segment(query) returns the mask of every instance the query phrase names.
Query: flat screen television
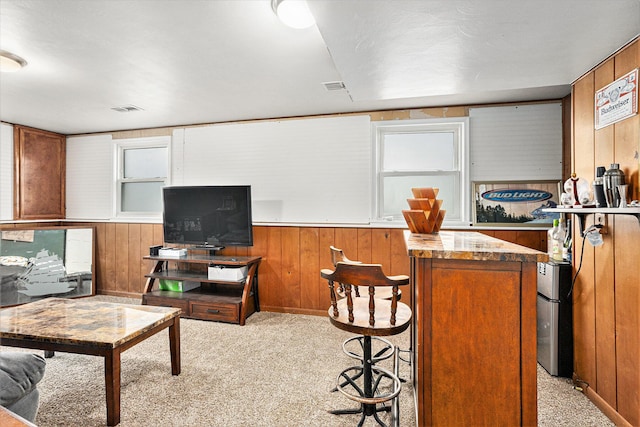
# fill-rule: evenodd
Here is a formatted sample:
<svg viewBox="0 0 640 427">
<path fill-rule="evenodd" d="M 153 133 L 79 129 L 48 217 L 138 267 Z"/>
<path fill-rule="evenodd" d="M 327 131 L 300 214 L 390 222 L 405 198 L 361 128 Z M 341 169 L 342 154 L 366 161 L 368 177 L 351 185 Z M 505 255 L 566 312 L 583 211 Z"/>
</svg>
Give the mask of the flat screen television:
<svg viewBox="0 0 640 427">
<path fill-rule="evenodd" d="M 231 186 L 176 186 L 163 188 L 163 227 L 165 243 L 188 244 L 214 249 L 229 246 L 253 246 L 251 202 L 251 185 L 233 185 Z"/>
</svg>

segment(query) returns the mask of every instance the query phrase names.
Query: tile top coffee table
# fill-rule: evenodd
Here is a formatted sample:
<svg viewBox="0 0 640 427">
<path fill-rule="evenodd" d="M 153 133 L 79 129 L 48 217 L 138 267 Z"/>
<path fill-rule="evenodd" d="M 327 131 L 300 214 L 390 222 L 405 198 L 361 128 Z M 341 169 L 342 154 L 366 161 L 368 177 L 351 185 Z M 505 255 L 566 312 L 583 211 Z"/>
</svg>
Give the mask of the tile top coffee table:
<svg viewBox="0 0 640 427">
<path fill-rule="evenodd" d="M 5 427 L 37 427 L 27 420 L 12 412 L 1 406 L 0 407 L 0 426 Z"/>
<path fill-rule="evenodd" d="M 120 369 L 121 353 L 138 343 L 168 327 L 172 375 L 179 375 L 181 370 L 180 357 L 180 339 L 179 322 L 181 310 L 177 308 L 119 304 L 82 299 L 47 298 L 39 301 L 0 310 L 0 345 L 44 350 L 48 352 L 56 351 L 101 356 L 105 358 L 105 371 L 107 414 L 107 424 L 111 427 L 120 423 Z"/>
</svg>

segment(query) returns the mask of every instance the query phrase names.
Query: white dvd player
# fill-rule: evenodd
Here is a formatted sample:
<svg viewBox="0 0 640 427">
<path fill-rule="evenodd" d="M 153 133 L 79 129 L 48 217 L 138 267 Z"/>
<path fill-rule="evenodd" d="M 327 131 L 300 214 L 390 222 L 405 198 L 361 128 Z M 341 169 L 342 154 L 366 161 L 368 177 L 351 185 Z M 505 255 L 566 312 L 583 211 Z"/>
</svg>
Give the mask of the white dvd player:
<svg viewBox="0 0 640 427">
<path fill-rule="evenodd" d="M 178 248 L 164 247 L 160 249 L 159 250 L 158 255 L 161 257 L 167 257 L 178 258 L 187 256 L 187 249 L 183 248 Z"/>
</svg>

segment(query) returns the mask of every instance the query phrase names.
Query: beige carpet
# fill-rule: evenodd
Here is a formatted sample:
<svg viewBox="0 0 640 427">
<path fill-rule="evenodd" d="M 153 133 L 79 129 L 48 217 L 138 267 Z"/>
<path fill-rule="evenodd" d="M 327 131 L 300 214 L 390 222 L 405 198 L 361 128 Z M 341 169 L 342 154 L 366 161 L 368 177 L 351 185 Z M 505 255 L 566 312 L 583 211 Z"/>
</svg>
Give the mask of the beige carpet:
<svg viewBox="0 0 640 427">
<path fill-rule="evenodd" d="M 360 415 L 333 416 L 328 410 L 356 406 L 339 393 L 331 393 L 338 372 L 354 362 L 341 352 L 341 342 L 350 335 L 332 327 L 327 319 L 321 317 L 260 312 L 249 317 L 245 326 L 181 319 L 182 374 L 178 376 L 171 376 L 167 331 L 163 331 L 123 353 L 122 358 L 121 426 L 321 426 L 326 427 L 356 425 Z M 40 426 L 100 426 L 106 423 L 103 358 L 63 353 L 56 353 L 54 358 L 48 359 L 45 377 L 40 385 L 41 404 L 36 423 Z M 583 394 L 573 389 L 567 380 L 554 378 L 539 368 L 539 424 L 545 426 L 606 426 L 608 421 Z M 401 426 L 415 426 L 413 394 L 410 386 L 404 386 L 401 396 Z M 408 347 L 409 331 L 391 340 L 404 348 Z M 403 378 L 410 378 L 410 366 L 402 362 L 400 373 Z M 103 300 L 131 303 L 138 301 L 111 297 L 95 297 Z M 371 420 L 364 425 L 376 425 Z"/>
</svg>

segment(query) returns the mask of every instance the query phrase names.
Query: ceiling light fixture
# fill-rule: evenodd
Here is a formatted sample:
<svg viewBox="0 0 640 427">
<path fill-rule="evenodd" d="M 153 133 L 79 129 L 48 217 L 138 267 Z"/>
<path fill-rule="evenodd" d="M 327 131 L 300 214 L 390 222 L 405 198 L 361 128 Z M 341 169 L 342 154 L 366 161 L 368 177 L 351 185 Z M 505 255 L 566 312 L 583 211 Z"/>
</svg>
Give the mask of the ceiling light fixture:
<svg viewBox="0 0 640 427">
<path fill-rule="evenodd" d="M 20 57 L 16 55 L 6 51 L 0 49 L 0 72 L 14 72 L 19 70 L 27 65 L 27 61 Z"/>
<path fill-rule="evenodd" d="M 306 0 L 271 0 L 271 5 L 274 12 L 277 15 L 281 22 L 290 27 L 297 29 L 302 29 L 310 27 L 315 24 L 315 20 L 308 7 Z"/>
</svg>

